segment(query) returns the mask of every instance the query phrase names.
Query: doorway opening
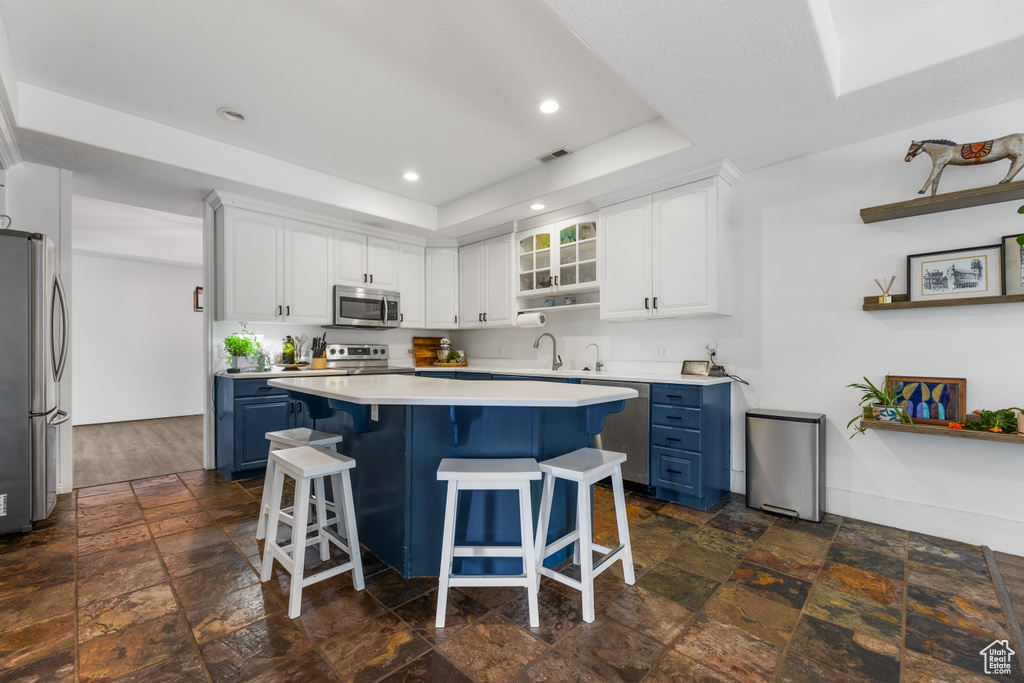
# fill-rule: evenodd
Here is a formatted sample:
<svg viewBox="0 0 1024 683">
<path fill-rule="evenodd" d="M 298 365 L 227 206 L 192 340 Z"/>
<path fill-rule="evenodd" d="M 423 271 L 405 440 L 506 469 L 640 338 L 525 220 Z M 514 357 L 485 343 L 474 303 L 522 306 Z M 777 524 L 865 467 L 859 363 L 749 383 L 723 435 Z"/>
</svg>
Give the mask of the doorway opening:
<svg viewBox="0 0 1024 683">
<path fill-rule="evenodd" d="M 203 313 L 195 309 L 195 292 L 203 283 L 203 219 L 79 196 L 72 197 L 72 371 L 73 477 L 75 489 L 194 470 L 203 468 L 203 412 L 206 383 L 204 363 Z"/>
</svg>

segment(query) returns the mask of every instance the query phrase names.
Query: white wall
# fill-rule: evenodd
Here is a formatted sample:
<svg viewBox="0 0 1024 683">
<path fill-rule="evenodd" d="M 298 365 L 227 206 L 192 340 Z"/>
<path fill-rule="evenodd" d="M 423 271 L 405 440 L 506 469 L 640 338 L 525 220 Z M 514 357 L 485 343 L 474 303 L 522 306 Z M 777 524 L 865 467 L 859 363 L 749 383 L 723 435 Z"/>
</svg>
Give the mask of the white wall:
<svg viewBox="0 0 1024 683">
<path fill-rule="evenodd" d="M 74 389 L 72 415 L 74 425 L 202 414 L 204 396 L 202 315 L 192 310 L 192 290 L 202 282 L 202 267 L 184 267 L 75 254 L 73 258 L 76 299 L 72 312 L 76 335 L 72 348 Z"/>
<path fill-rule="evenodd" d="M 927 157 L 906 165 L 902 160 L 911 139 L 946 138 L 968 143 L 1020 131 L 1024 115 L 1024 100 L 751 172 L 739 182 L 734 231 L 736 301 L 733 317 L 635 323 L 601 323 L 593 310 L 552 315 L 546 329 L 453 332 L 456 345 L 473 357 L 498 357 L 498 348 L 545 368 L 551 357 L 547 339 L 537 352 L 531 346 L 538 332 L 549 331 L 559 338 L 563 360 L 581 365 L 591 360 L 585 344 L 598 341 L 609 364 L 656 363 L 655 346 L 667 343 L 675 372 L 683 358 L 704 358 L 704 342 L 718 339 L 721 359 L 753 385 L 733 389 L 733 490 L 744 490 L 744 411 L 756 407 L 818 412 L 827 414 L 827 510 L 838 514 L 980 544 L 1024 556 L 1024 450 L 1018 445 L 874 431 L 851 440 L 845 424 L 857 411 L 858 393 L 844 386 L 865 376 L 880 381 L 885 374 L 967 377 L 967 410 L 1024 405 L 1024 365 L 1021 361 L 1024 316 L 1021 304 L 868 312 L 861 310 L 863 296 L 878 294 L 872 279 L 897 275 L 893 293 L 906 292 L 906 255 L 997 243 L 1003 235 L 1024 232 L 1024 219 L 1016 213 L 1018 201 L 866 225 L 858 217 L 861 208 L 914 198 L 931 168 Z M 943 192 L 995 183 L 1006 173 L 1008 161 L 989 166 L 947 169 L 940 188 Z"/>
</svg>

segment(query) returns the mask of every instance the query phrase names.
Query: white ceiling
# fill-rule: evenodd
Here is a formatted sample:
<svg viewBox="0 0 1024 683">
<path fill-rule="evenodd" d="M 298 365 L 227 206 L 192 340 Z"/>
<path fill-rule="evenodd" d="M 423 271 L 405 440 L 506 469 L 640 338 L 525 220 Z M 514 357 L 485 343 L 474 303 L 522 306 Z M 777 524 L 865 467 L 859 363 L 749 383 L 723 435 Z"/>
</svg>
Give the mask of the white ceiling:
<svg viewBox="0 0 1024 683">
<path fill-rule="evenodd" d="M 14 68 L 3 75 L 22 84 L 12 108 L 24 157 L 75 170 L 76 193 L 198 216 L 201 198 L 213 187 L 254 194 L 384 225 L 457 235 L 530 215 L 526 205 L 539 197 L 552 208 L 575 204 L 614 189 L 726 157 L 745 171 L 1011 100 L 1024 95 L 1024 3 L 1008 0 L 788 0 L 711 3 L 700 0 L 388 0 L 290 0 L 183 0 L 141 3 L 136 0 L 0 0 Z M 548 117 L 536 112 L 536 102 L 551 95 L 563 101 L 563 111 Z M 577 153 L 545 166 L 535 158 L 563 145 Z M 242 125 L 215 116 L 221 106 L 234 106 L 248 116 Z M 400 176 L 410 168 L 422 178 L 412 185 Z M 979 138 L 1012 131 L 979 131 Z"/>
</svg>

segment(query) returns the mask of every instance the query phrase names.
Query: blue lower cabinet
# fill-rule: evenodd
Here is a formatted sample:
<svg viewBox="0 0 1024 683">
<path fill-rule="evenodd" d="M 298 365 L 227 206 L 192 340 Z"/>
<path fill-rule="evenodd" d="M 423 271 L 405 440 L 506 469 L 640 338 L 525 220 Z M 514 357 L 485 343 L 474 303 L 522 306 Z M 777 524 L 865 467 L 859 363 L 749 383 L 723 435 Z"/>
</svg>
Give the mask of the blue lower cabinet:
<svg viewBox="0 0 1024 683">
<path fill-rule="evenodd" d="M 496 374 L 492 378 L 496 380 L 519 381 L 538 381 L 555 382 L 579 384 L 581 379 L 575 378 L 567 378 L 544 376 L 532 376 L 510 375 L 500 375 Z"/>
<path fill-rule="evenodd" d="M 268 432 L 300 427 L 313 427 L 312 421 L 308 418 L 303 404 L 288 397 L 284 390 L 267 385 L 266 379 L 235 379 L 217 376 L 215 380 L 215 460 L 218 471 L 233 480 L 259 476 L 265 472 L 268 456 L 269 443 L 264 436 Z"/>
<path fill-rule="evenodd" d="M 730 383 L 706 386 L 651 384 L 650 471 L 656 497 L 706 510 L 728 493 L 730 488 Z"/>
<path fill-rule="evenodd" d="M 493 376 L 489 373 L 461 371 L 457 371 L 454 378 L 460 380 L 491 380 Z"/>
</svg>

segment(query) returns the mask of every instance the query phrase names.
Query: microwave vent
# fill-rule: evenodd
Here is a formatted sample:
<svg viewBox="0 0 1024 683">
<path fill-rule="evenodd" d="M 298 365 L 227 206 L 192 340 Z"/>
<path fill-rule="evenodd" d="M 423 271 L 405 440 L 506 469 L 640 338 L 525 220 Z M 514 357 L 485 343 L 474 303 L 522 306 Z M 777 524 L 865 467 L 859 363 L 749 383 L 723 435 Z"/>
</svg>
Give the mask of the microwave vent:
<svg viewBox="0 0 1024 683">
<path fill-rule="evenodd" d="M 539 157 L 537 159 L 543 163 L 547 163 L 561 157 L 571 154 L 572 152 L 564 148 L 559 148 L 559 149 Z"/>
</svg>

